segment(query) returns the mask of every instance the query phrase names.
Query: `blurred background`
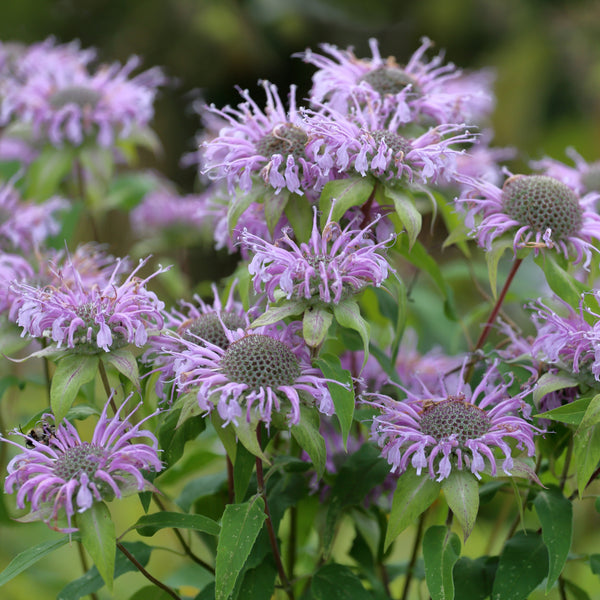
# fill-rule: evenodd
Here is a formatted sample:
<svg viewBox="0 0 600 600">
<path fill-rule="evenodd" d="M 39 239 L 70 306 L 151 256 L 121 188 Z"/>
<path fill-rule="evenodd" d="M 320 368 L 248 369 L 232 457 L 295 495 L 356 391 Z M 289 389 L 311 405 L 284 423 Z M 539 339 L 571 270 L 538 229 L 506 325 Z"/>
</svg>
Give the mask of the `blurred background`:
<svg viewBox="0 0 600 600">
<path fill-rule="evenodd" d="M 78 39 L 83 47 L 96 47 L 101 62 L 124 61 L 133 53 L 142 56 L 144 69 L 159 64 L 172 80 L 157 99 L 154 127 L 164 147 L 160 155 L 143 154 L 143 166 L 157 170 L 176 183 L 182 195 L 197 189 L 196 169 L 181 167 L 181 156 L 194 150 L 200 122 L 191 105 L 200 99 L 221 106 L 240 102 L 234 85 L 249 89 L 260 105 L 263 96 L 256 83 L 263 78 L 274 81 L 282 91 L 295 82 L 301 99 L 310 88 L 313 67 L 290 55 L 326 42 L 342 47 L 353 46 L 357 57 L 370 57 L 368 38 L 377 37 L 382 55 L 394 55 L 402 65 L 416 49 L 422 36 L 430 37 L 450 61 L 466 69 L 492 68 L 496 74 L 497 107 L 493 118 L 494 146 L 515 146 L 521 154 L 515 168 L 525 167 L 529 160 L 547 155 L 569 162 L 563 151 L 571 145 L 589 162 L 600 158 L 600 2 L 593 0 L 247 0 L 1 0 L 0 5 L 0 40 L 30 43 L 54 36 L 60 43 Z M 1 589 L 0 598 L 10 600 L 54 598 L 64 584 L 81 573 L 74 549 L 65 546 Z M 40 523 L 26 527 L 3 527 L 0 554 L 0 571 L 23 548 L 57 536 Z M 159 574 L 173 567 L 168 562 L 154 567 Z M 130 598 L 125 588 L 116 590 L 114 598 Z M 119 580 L 121 586 L 134 574 Z M 134 589 L 141 583 L 133 580 Z"/>
</svg>

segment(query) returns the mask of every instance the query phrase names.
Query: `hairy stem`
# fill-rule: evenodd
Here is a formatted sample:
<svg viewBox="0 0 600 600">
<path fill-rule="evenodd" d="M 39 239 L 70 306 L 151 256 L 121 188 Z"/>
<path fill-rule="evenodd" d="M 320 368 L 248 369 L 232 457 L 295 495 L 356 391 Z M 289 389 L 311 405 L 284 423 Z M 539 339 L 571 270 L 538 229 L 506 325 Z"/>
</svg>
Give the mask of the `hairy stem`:
<svg viewBox="0 0 600 600">
<path fill-rule="evenodd" d="M 420 516 L 417 531 L 414 538 L 412 551 L 410 560 L 407 568 L 403 591 L 401 596 L 401 600 L 407 600 L 409 596 L 409 591 L 413 576 L 423 533 L 425 517 L 425 511 Z"/>
</svg>

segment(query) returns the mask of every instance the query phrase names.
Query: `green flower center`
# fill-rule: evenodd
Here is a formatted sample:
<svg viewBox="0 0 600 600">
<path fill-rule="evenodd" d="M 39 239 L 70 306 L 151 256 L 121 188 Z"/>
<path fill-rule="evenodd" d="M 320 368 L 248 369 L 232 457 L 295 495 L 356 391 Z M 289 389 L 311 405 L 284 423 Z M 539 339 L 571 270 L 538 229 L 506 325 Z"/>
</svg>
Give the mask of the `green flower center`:
<svg viewBox="0 0 600 600">
<path fill-rule="evenodd" d="M 301 374 L 300 366 L 297 358 L 290 348 L 282 342 L 269 336 L 260 334 L 250 334 L 236 341 L 229 346 L 221 359 L 220 370 L 232 381 L 245 384 L 251 389 L 257 391 L 261 388 L 277 389 L 281 386 L 292 385 Z"/>
<path fill-rule="evenodd" d="M 586 192 L 596 191 L 600 191 L 600 162 L 591 165 L 586 172 L 581 175 L 581 180 L 585 188 Z"/>
<path fill-rule="evenodd" d="M 198 343 L 198 338 L 205 340 L 225 350 L 230 345 L 216 312 L 203 314 L 196 318 L 185 323 L 179 327 L 179 332 L 186 340 Z M 234 330 L 245 327 L 245 321 L 241 316 L 231 312 L 221 313 L 222 321 L 227 328 Z"/>
<path fill-rule="evenodd" d="M 92 89 L 81 86 L 69 86 L 59 90 L 52 95 L 49 100 L 51 106 L 55 109 L 59 109 L 69 104 L 74 104 L 81 108 L 89 107 L 94 108 L 98 103 L 101 97 L 100 93 Z"/>
<path fill-rule="evenodd" d="M 415 80 L 403 70 L 398 67 L 388 66 L 381 66 L 374 70 L 369 72 L 359 79 L 359 82 L 365 81 L 376 91 L 382 96 L 398 94 L 405 89 L 408 85 L 412 85 L 412 91 L 419 95 L 421 92 Z"/>
<path fill-rule="evenodd" d="M 273 155 L 278 154 L 285 156 L 291 155 L 298 159 L 305 157 L 305 148 L 308 138 L 306 132 L 302 129 L 289 123 L 281 124 L 274 128 L 272 132 L 266 135 L 257 143 L 256 148 L 258 153 L 263 156 L 270 159 Z"/>
<path fill-rule="evenodd" d="M 410 152 L 411 148 L 410 142 L 402 136 L 396 133 L 385 130 L 376 130 L 370 133 L 376 143 L 376 147 L 377 149 L 383 140 L 388 148 L 392 149 L 394 156 L 398 156 L 401 152 L 403 156 Z"/>
<path fill-rule="evenodd" d="M 504 184 L 502 192 L 502 210 L 508 215 L 523 225 L 527 225 L 535 232 L 544 233 L 549 227 L 552 231 L 552 238 L 559 241 L 567 239 L 580 231 L 582 224 L 582 219 L 583 210 L 574 191 L 565 184 L 552 177 L 537 175 L 529 176 L 517 175 L 508 179 Z"/>
<path fill-rule="evenodd" d="M 98 469 L 105 456 L 105 450 L 88 442 L 84 442 L 83 444 L 69 448 L 59 457 L 55 465 L 54 470 L 55 475 L 66 481 L 78 479 L 82 473 L 86 473 L 91 481 L 93 480 Z"/>
<path fill-rule="evenodd" d="M 100 326 L 96 322 L 96 317 L 98 313 L 98 306 L 94 303 L 87 303 L 76 308 L 75 312 L 85 323 L 78 327 L 73 336 L 75 344 L 74 351 L 80 354 L 96 354 L 104 351 L 97 345 L 97 336 L 100 330 Z M 121 331 L 115 331 L 119 326 L 119 322 L 114 321 L 108 324 L 112 334 L 112 342 L 109 347 L 114 350 L 124 347 L 128 344 L 126 337 Z M 87 333 L 91 328 L 91 336 L 89 340 Z"/>
<path fill-rule="evenodd" d="M 464 400 L 464 395 L 450 396 L 446 399 L 426 406 L 423 411 L 420 424 L 422 432 L 440 441 L 448 439 L 452 434 L 456 434 L 456 438 L 459 444 L 463 447 L 467 440 L 479 438 L 489 430 L 491 423 L 487 413 L 478 407 Z"/>
</svg>

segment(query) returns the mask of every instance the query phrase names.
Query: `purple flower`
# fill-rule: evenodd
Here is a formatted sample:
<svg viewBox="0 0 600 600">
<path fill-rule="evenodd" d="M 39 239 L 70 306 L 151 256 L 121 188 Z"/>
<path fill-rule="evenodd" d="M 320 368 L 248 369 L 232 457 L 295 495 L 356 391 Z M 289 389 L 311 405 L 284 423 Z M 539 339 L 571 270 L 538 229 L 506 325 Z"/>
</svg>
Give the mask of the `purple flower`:
<svg viewBox="0 0 600 600">
<path fill-rule="evenodd" d="M 65 141 L 77 146 L 81 145 L 85 139 L 91 137 L 104 147 L 111 147 L 117 138 L 127 138 L 135 128 L 146 126 L 153 117 L 153 103 L 159 86 L 165 84 L 165 78 L 160 69 L 154 68 L 130 77 L 132 72 L 141 64 L 138 57 L 131 57 L 126 64 L 101 65 L 93 72 L 88 71 L 87 64 L 93 55 L 79 53 L 78 49 L 60 46 L 35 63 L 34 57 L 40 55 L 40 47 L 34 46 L 23 53 L 15 62 L 14 69 L 17 76 L 4 88 L 0 111 L 0 122 L 7 125 L 11 120 L 30 125 L 36 137 L 49 140 L 54 146 L 61 146 Z M 60 61 L 61 54 L 69 59 Z"/>
<path fill-rule="evenodd" d="M 17 489 L 16 503 L 18 508 L 25 509 L 28 502 L 32 510 L 23 520 L 42 520 L 55 529 L 68 532 L 78 531 L 71 523 L 76 511 L 80 513 L 92 507 L 93 503 L 122 497 L 129 494 L 154 489 L 143 472 L 148 470 L 161 471 L 162 465 L 158 455 L 158 442 L 150 431 L 141 429 L 142 424 L 157 413 L 151 415 L 134 424 L 129 421 L 141 403 L 125 417 L 121 417 L 125 402 L 112 419 L 107 417 L 108 401 L 97 423 L 91 441 L 82 441 L 75 427 L 67 419 L 55 426 L 53 415 L 47 414 L 42 417 L 42 426 L 45 432 L 41 439 L 18 432 L 13 432 L 27 440 L 30 447 L 13 458 L 8 465 L 4 491 L 10 495 Z M 68 528 L 60 528 L 57 523 L 66 514 Z M 22 448 L 19 444 L 5 439 L 0 436 L 0 440 Z"/>
<path fill-rule="evenodd" d="M 9 312 L 15 301 L 16 295 L 11 286 L 16 283 L 26 281 L 33 277 L 33 269 L 25 259 L 18 255 L 8 254 L 0 252 L 0 313 Z"/>
<path fill-rule="evenodd" d="M 277 289 L 281 290 L 286 298 L 313 300 L 317 298 L 326 303 L 339 303 L 347 297 L 358 293 L 369 285 L 380 286 L 387 277 L 390 268 L 386 259 L 378 252 L 390 241 L 375 243 L 367 237 L 372 224 L 365 229 L 351 229 L 352 222 L 342 230 L 339 224 L 331 219 L 331 213 L 322 232 L 319 231 L 315 207 L 312 232 L 309 242 L 297 244 L 289 235 L 288 230 L 284 230 L 283 237 L 272 244 L 246 231 L 242 235 L 242 243 L 254 256 L 248 270 L 253 277 L 255 291 L 260 292 L 264 286 L 268 299 L 275 302 Z"/>
<path fill-rule="evenodd" d="M 532 161 L 531 166 L 536 170 L 540 171 L 545 175 L 558 179 L 573 189 L 579 196 L 591 192 L 600 192 L 600 161 L 589 163 L 579 154 L 573 148 L 569 148 L 566 153 L 574 161 L 575 166 L 571 167 L 559 161 L 547 157 L 537 161 Z"/>
<path fill-rule="evenodd" d="M 270 425 L 273 411 L 287 414 L 290 426 L 300 422 L 300 404 L 315 405 L 320 412 L 330 415 L 334 412 L 333 402 L 327 386 L 327 381 L 318 369 L 312 367 L 309 349 L 297 332 L 302 324 L 294 323 L 284 327 L 268 326 L 225 331 L 230 345 L 225 349 L 208 342 L 196 343 L 183 339 L 186 350 L 177 353 L 174 365 L 176 384 L 180 392 L 195 391 L 200 408 L 208 413 L 216 408 L 225 425 L 231 422 L 238 424 L 238 419 L 244 415 L 247 422 L 255 418 Z"/>
<path fill-rule="evenodd" d="M 314 74 L 311 100 L 317 104 L 326 103 L 341 113 L 346 113 L 353 105 L 353 97 L 358 99 L 363 105 L 377 104 L 382 116 L 389 116 L 399 123 L 406 123 L 430 118 L 440 124 L 463 121 L 472 116 L 480 118 L 491 110 L 494 101 L 490 88 L 490 77 L 486 74 L 466 77 L 451 63 L 445 64 L 441 54 L 426 62 L 423 57 L 433 43 L 424 37 L 421 45 L 404 66 L 399 66 L 394 57 L 382 58 L 379 51 L 377 39 L 369 39 L 372 55 L 371 59 L 358 59 L 351 49 L 341 50 L 330 44 L 320 46 L 328 56 L 316 54 L 309 50 L 299 55 L 305 62 L 315 65 L 319 70 Z"/>
<path fill-rule="evenodd" d="M 567 258 L 571 251 L 575 251 L 575 265 L 585 257 L 584 267 L 588 266 L 591 259 L 592 239 L 600 239 L 600 217 L 594 210 L 594 206 L 599 197 L 600 193 L 593 192 L 581 197 L 563 182 L 551 177 L 539 175 L 513 175 L 506 180 L 502 188 L 483 180 L 471 180 L 464 178 L 469 190 L 458 200 L 469 208 L 465 224 L 471 228 L 480 245 L 490 251 L 495 239 L 507 232 L 514 230 L 513 245 L 515 252 L 520 248 L 533 248 L 536 256 L 541 248 L 555 248 Z M 474 218 L 481 215 L 481 221 L 477 225 Z"/>
<path fill-rule="evenodd" d="M 27 254 L 39 248 L 49 236 L 59 233 L 61 224 L 56 220 L 56 213 L 69 207 L 68 201 L 57 197 L 38 203 L 22 201 L 18 192 L 10 182 L 0 186 L 0 245 L 4 248 L 10 250 L 18 249 Z"/>
<path fill-rule="evenodd" d="M 472 392 L 463 379 L 467 360 L 464 360 L 461 377 L 450 386 L 443 385 L 443 392 L 434 393 L 424 386 L 419 394 L 405 389 L 408 398 L 400 402 L 384 396 L 368 403 L 381 409 L 381 414 L 373 418 L 372 435 L 382 450 L 382 454 L 392 466 L 392 472 L 404 473 L 410 464 L 420 476 L 423 469 L 427 469 L 430 478 L 440 481 L 448 477 L 453 469 L 469 469 L 478 479 L 485 468 L 487 459 L 492 477 L 497 475 L 497 459 L 493 450 L 498 447 L 505 456 L 501 468 L 509 476 L 514 464 L 510 439 L 515 440 L 517 449 L 526 449 L 528 456 L 532 456 L 535 450 L 533 438 L 536 428 L 518 414 L 521 412 L 528 417 L 530 408 L 522 399 L 528 394 L 529 389 L 511 397 L 508 392 L 509 384 L 503 381 L 494 365 L 488 369 L 481 381 Z"/>
<path fill-rule="evenodd" d="M 227 121 L 228 125 L 221 129 L 218 136 L 204 144 L 204 172 L 213 180 L 226 180 L 229 192 L 233 194 L 237 186 L 245 194 L 252 189 L 254 176 L 259 175 L 264 182 L 278 193 L 283 189 L 299 194 L 312 190 L 320 190 L 328 178 L 321 176 L 321 171 L 305 150 L 311 135 L 307 123 L 296 107 L 295 86 L 291 87 L 289 96 L 290 108 L 286 111 L 275 86 L 263 80 L 262 84 L 267 97 L 267 105 L 264 111 L 251 99 L 248 90 L 238 90 L 244 100 L 236 109 L 227 106 L 220 110 L 211 105 L 210 110 Z"/>
<path fill-rule="evenodd" d="M 71 263 L 67 267 L 69 274 L 66 278 L 61 271 L 55 274 L 61 285 L 38 288 L 25 284 L 16 284 L 13 289 L 23 298 L 16 321 L 23 329 L 22 337 L 28 332 L 31 336 L 49 338 L 56 343 L 58 348 L 65 346 L 82 354 L 95 354 L 102 350 L 106 352 L 131 344 L 141 347 L 146 344 L 149 333 L 159 332 L 163 326 L 162 310 L 165 305 L 145 286 L 148 281 L 166 269 L 160 268 L 153 274 L 142 280 L 135 275 L 148 260 L 142 261 L 122 283 L 118 281 L 121 271 L 121 261 L 117 260 L 110 277 L 103 287 L 96 284 L 87 285 Z"/>
</svg>

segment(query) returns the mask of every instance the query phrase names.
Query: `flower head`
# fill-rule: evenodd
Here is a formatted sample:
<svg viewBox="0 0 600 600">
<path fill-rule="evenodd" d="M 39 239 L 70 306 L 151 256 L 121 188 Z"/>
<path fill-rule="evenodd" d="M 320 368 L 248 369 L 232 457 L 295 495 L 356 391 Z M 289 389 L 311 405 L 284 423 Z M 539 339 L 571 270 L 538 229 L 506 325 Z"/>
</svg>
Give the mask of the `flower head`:
<svg viewBox="0 0 600 600">
<path fill-rule="evenodd" d="M 592 209 L 600 195 L 594 192 L 581 197 L 563 182 L 555 178 L 541 175 L 513 175 L 506 180 L 502 188 L 482 180 L 468 180 L 467 184 L 470 189 L 459 201 L 467 204 L 469 208 L 466 221 L 481 246 L 490 250 L 494 239 L 511 230 L 516 230 L 513 239 L 513 250 L 525 247 L 532 247 L 536 255 L 541 247 L 556 248 L 568 258 L 571 251 L 576 253 L 575 263 L 580 262 L 584 256 L 586 268 L 591 260 L 592 238 L 600 239 L 600 216 Z M 474 217 L 479 214 L 483 217 L 477 226 Z"/>
<path fill-rule="evenodd" d="M 531 166 L 546 175 L 558 179 L 573 189 L 577 194 L 582 195 L 591 192 L 600 192 L 600 161 L 588 162 L 572 148 L 569 148 L 566 153 L 575 163 L 574 167 L 569 166 L 557 160 L 546 157 L 538 161 L 532 161 Z"/>
<path fill-rule="evenodd" d="M 176 385 L 181 392 L 195 391 L 200 408 L 210 413 L 216 408 L 225 425 L 231 422 L 238 423 L 238 419 L 244 415 L 249 423 L 253 417 L 269 425 L 274 411 L 287 414 L 290 426 L 300 421 L 300 404 L 315 404 L 320 412 L 331 415 L 334 411 L 333 402 L 324 378 L 319 370 L 311 366 L 309 349 L 297 333 L 299 327 L 297 323 L 282 327 L 270 326 L 225 331 L 230 345 L 225 349 L 205 341 L 201 344 L 183 340 L 186 350 L 177 353 L 174 365 Z"/>
<path fill-rule="evenodd" d="M 430 478 L 440 481 L 448 477 L 453 469 L 469 469 L 478 479 L 488 461 L 492 477 L 497 475 L 497 459 L 493 451 L 495 447 L 500 449 L 505 456 L 501 466 L 504 472 L 510 476 L 514 463 L 509 439 L 515 440 L 517 449 L 526 449 L 528 456 L 532 456 L 535 451 L 533 437 L 536 429 L 518 413 L 522 412 L 528 416 L 530 408 L 522 399 L 528 394 L 528 390 L 512 396 L 508 392 L 509 385 L 502 380 L 495 366 L 490 367 L 480 382 L 472 392 L 463 380 L 466 363 L 465 359 L 459 381 L 453 382 L 450 392 L 445 384 L 442 392 L 433 393 L 424 386 L 419 394 L 406 390 L 407 398 L 403 401 L 396 401 L 384 396 L 369 403 L 381 409 L 381 414 L 373 418 L 372 435 L 382 449 L 382 454 L 392 466 L 392 471 L 405 472 L 410 464 L 420 476 L 423 469 L 427 469 Z"/>
<path fill-rule="evenodd" d="M 25 259 L 18 255 L 8 254 L 0 252 L 0 313 L 10 312 L 16 298 L 16 294 L 12 287 L 17 282 L 21 282 L 26 281 L 33 277 L 33 269 Z"/>
<path fill-rule="evenodd" d="M 158 442 L 150 431 L 141 429 L 142 424 L 157 413 L 150 415 L 134 425 L 129 420 L 141 403 L 126 416 L 121 416 L 125 403 L 118 409 L 113 419 L 107 417 L 107 402 L 96 425 L 91 442 L 82 441 L 75 427 L 67 420 L 55 425 L 53 415 L 47 414 L 42 417 L 42 426 L 47 435 L 33 437 L 20 432 L 13 432 L 27 440 L 27 449 L 13 458 L 7 467 L 8 475 L 5 481 L 5 492 L 11 494 L 17 488 L 16 505 L 23 510 L 28 502 L 32 510 L 27 520 L 41 519 L 48 524 L 52 522 L 56 525 L 59 518 L 66 514 L 69 531 L 77 531 L 72 526 L 72 518 L 76 511 L 80 513 L 91 508 L 94 502 L 119 498 L 132 493 L 154 489 L 142 471 L 161 471 L 162 465 L 158 455 Z M 10 443 L 22 449 L 20 445 L 0 437 L 1 441 Z"/>
<path fill-rule="evenodd" d="M 248 232 L 242 234 L 242 245 L 255 254 L 248 270 L 254 277 L 254 287 L 257 292 L 264 287 L 269 299 L 275 302 L 277 289 L 281 290 L 288 299 L 293 298 L 311 300 L 317 298 L 323 302 L 337 304 L 349 295 L 356 294 L 369 285 L 380 286 L 387 277 L 390 268 L 385 257 L 378 253 L 387 242 L 375 243 L 368 238 L 370 226 L 365 229 L 351 229 L 352 222 L 342 230 L 338 223 L 331 220 L 331 213 L 323 231 L 319 230 L 315 208 L 312 233 L 309 242 L 297 244 L 285 230 L 281 239 L 272 244 Z"/>
<path fill-rule="evenodd" d="M 141 262 L 120 285 L 121 261 L 117 260 L 110 277 L 104 285 L 87 284 L 71 263 L 68 269 L 70 277 L 60 272 L 55 273 L 61 285 L 37 288 L 27 284 L 16 284 L 13 289 L 23 298 L 16 321 L 23 329 L 23 336 L 27 333 L 35 337 L 49 338 L 56 343 L 58 348 L 65 346 L 83 354 L 95 354 L 102 350 L 108 352 L 131 343 L 141 348 L 146 343 L 150 332 L 159 332 L 163 326 L 162 310 L 164 305 L 153 292 L 146 288 L 146 282 L 166 269 L 161 268 L 143 281 L 135 275 L 148 259 Z"/>
</svg>

